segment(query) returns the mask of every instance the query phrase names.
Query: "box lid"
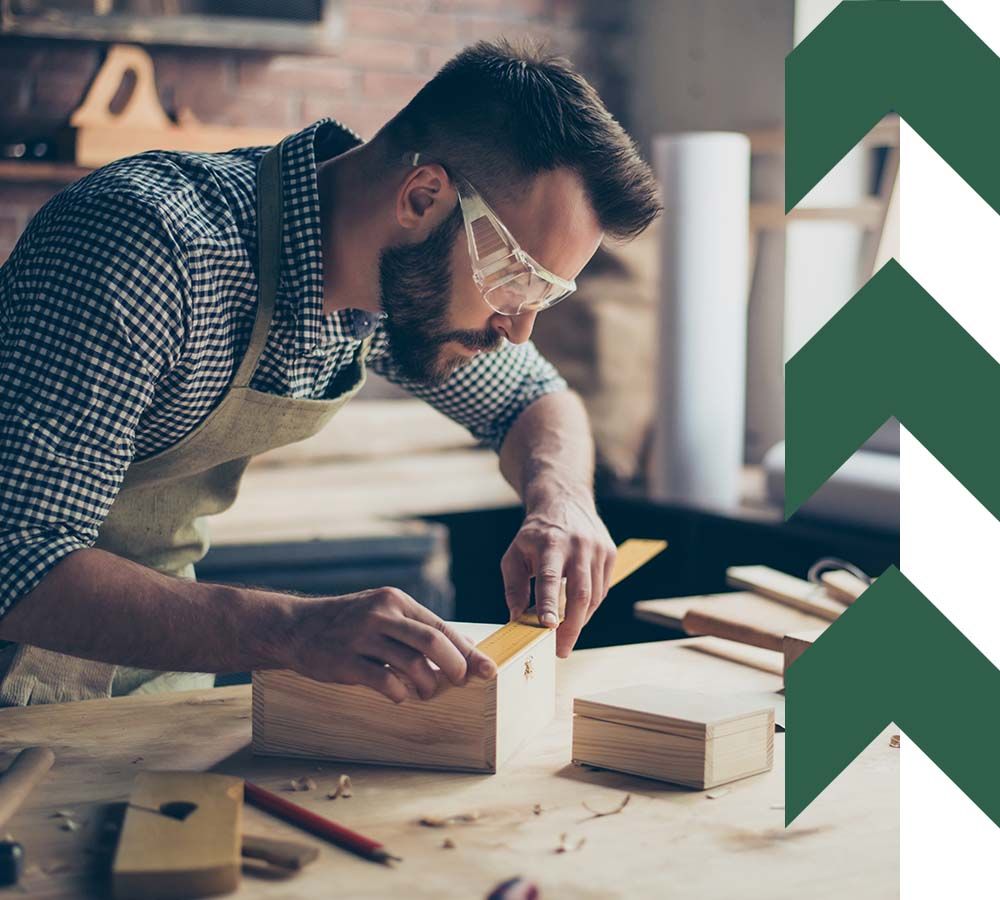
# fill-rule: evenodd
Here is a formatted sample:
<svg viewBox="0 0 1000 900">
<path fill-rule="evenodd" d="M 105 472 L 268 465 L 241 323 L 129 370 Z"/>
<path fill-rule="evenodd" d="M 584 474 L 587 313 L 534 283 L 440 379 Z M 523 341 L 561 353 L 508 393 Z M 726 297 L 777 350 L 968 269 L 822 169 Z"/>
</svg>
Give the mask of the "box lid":
<svg viewBox="0 0 1000 900">
<path fill-rule="evenodd" d="M 580 716 L 693 738 L 707 740 L 761 726 L 774 721 L 774 707 L 763 702 L 761 695 L 719 694 L 672 688 L 654 684 L 642 684 L 612 690 L 574 699 L 574 713 Z"/>
</svg>

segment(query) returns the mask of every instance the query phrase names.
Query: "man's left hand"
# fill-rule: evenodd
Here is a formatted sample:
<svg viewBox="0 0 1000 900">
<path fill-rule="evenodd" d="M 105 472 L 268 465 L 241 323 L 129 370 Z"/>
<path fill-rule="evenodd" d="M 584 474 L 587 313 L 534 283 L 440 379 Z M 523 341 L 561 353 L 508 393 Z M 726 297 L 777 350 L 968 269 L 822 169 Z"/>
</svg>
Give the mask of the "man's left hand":
<svg viewBox="0 0 1000 900">
<path fill-rule="evenodd" d="M 512 622 L 528 608 L 530 601 L 530 578 L 535 577 L 535 598 L 540 621 L 548 627 L 559 627 L 557 638 L 557 655 L 568 657 L 581 632 L 606 595 L 616 555 L 615 546 L 606 527 L 598 515 L 592 496 L 554 490 L 552 498 L 531 506 L 522 526 L 501 562 L 506 598 Z M 565 577 L 567 602 L 564 622 L 559 626 L 559 598 L 563 576 Z"/>
</svg>

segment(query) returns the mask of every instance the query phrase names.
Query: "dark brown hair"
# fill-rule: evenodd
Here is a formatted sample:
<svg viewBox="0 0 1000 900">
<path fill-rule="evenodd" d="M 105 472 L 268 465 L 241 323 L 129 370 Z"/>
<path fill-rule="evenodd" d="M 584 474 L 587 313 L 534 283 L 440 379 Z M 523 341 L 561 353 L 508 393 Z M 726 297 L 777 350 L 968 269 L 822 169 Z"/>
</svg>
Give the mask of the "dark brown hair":
<svg viewBox="0 0 1000 900">
<path fill-rule="evenodd" d="M 575 171 L 580 177 L 602 230 L 616 238 L 632 238 L 642 232 L 661 210 L 655 179 L 629 136 L 609 112 L 594 89 L 565 59 L 529 44 L 515 46 L 505 40 L 475 43 L 450 60 L 376 136 L 392 160 L 412 151 L 454 167 L 488 197 L 515 197 L 534 174 L 562 167 Z"/>
</svg>

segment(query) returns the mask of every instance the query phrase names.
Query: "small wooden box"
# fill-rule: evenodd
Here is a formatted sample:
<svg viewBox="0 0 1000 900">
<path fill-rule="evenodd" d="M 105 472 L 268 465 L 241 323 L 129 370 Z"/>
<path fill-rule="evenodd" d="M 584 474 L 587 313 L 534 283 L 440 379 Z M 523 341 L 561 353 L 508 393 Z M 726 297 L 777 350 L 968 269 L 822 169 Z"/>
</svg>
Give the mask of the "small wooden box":
<svg viewBox="0 0 1000 900">
<path fill-rule="evenodd" d="M 573 763 L 600 767 L 701 789 L 705 789 L 772 769 L 773 759 L 774 710 L 747 699 L 665 688 L 655 685 L 639 685 L 574 699 Z"/>
<path fill-rule="evenodd" d="M 436 695 L 427 701 L 412 698 L 398 705 L 368 687 L 316 682 L 288 670 L 259 671 L 253 674 L 253 749 L 256 754 L 305 757 L 424 768 L 495 773 L 527 740 L 553 720 L 555 705 L 555 631 L 539 627 L 537 639 L 499 666 L 496 680 L 473 678 L 459 688 L 444 682 Z"/>
</svg>

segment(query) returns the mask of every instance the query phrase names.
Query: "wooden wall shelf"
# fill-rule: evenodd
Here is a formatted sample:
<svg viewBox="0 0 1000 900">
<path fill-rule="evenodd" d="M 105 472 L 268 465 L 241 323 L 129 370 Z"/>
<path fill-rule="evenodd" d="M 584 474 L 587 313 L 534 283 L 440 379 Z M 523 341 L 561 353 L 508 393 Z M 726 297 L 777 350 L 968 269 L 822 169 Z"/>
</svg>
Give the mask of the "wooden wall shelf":
<svg viewBox="0 0 1000 900">
<path fill-rule="evenodd" d="M 0 184 L 8 183 L 68 185 L 87 175 L 92 169 L 62 162 L 27 162 L 16 160 L 0 160 Z"/>
</svg>

